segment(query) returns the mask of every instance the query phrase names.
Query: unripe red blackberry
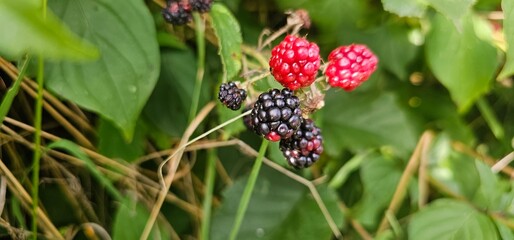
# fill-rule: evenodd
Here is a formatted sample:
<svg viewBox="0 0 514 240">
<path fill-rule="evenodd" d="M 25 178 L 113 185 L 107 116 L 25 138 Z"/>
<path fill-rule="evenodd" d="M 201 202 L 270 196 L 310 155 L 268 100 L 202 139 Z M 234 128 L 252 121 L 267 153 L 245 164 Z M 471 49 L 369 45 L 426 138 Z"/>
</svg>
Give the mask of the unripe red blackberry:
<svg viewBox="0 0 514 240">
<path fill-rule="evenodd" d="M 312 43 L 305 39 L 290 35 L 287 35 L 285 39 L 272 49 L 272 55 L 269 62 L 272 74 L 278 82 L 287 88 L 294 90 L 311 85 L 314 81 L 317 75 L 317 72 L 320 66 L 320 62 L 319 47 L 314 43 Z"/>
<path fill-rule="evenodd" d="M 302 119 L 299 100 L 290 89 L 285 88 L 281 90 L 275 89 L 262 93 L 254 104 L 251 115 L 252 125 L 254 131 L 259 135 L 264 136 L 267 140 L 274 141 L 290 138 L 301 125 Z"/>
<path fill-rule="evenodd" d="M 237 110 L 240 109 L 241 105 L 246 98 L 247 96 L 246 91 L 243 89 L 239 89 L 235 83 L 233 82 L 226 82 L 228 83 L 223 83 L 221 84 L 219 89 L 218 98 L 224 105 L 233 110 Z"/>
<path fill-rule="evenodd" d="M 168 22 L 175 25 L 182 25 L 186 24 L 191 21 L 192 21 L 191 8 L 191 7 L 188 2 L 183 0 L 179 1 L 173 0 L 169 0 L 171 1 L 167 1 L 166 6 L 162 11 L 163 18 Z"/>
<path fill-rule="evenodd" d="M 328 83 L 332 86 L 342 88 L 347 91 L 352 91 L 362 83 L 367 80 L 377 67 L 378 59 L 373 52 L 364 45 L 357 44 L 353 44 L 348 46 L 342 46 L 335 49 L 329 54 L 327 67 L 324 74 L 326 75 Z"/>
<path fill-rule="evenodd" d="M 302 123 L 300 127 L 291 138 L 287 139 L 280 140 L 280 148 L 284 156 L 289 164 L 290 165 L 296 168 L 305 168 L 310 166 L 318 160 L 320 156 L 323 151 L 323 139 L 321 134 L 321 130 L 317 127 L 311 119 L 303 119 Z"/>
</svg>

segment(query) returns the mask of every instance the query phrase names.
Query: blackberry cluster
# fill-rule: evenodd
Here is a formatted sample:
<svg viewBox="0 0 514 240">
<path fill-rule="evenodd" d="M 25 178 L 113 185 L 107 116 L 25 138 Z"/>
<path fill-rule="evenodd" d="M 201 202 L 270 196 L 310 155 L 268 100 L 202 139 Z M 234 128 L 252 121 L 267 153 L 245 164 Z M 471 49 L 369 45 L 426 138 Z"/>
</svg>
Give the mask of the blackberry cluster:
<svg viewBox="0 0 514 240">
<path fill-rule="evenodd" d="M 164 19 L 168 22 L 175 25 L 182 25 L 186 24 L 192 20 L 191 9 L 191 8 L 190 4 L 186 1 L 182 1 L 170 0 L 171 1 L 167 1 L 166 7 L 162 10 L 162 14 Z"/>
<path fill-rule="evenodd" d="M 219 90 L 218 97 L 218 98 L 224 105 L 233 110 L 237 110 L 240 109 L 241 105 L 245 99 L 246 99 L 247 95 L 246 91 L 243 89 L 239 89 L 235 83 L 233 82 L 230 82 L 226 83 L 222 83 Z"/>
<path fill-rule="evenodd" d="M 302 119 L 299 99 L 293 95 L 293 91 L 287 88 L 281 90 L 273 89 L 267 92 L 262 93 L 254 105 L 251 115 L 251 121 L 253 130 L 259 135 L 264 136 L 267 140 L 274 141 L 278 141 L 282 139 L 286 139 L 292 137 L 294 133 L 301 126 Z"/>
<path fill-rule="evenodd" d="M 289 164 L 297 169 L 309 167 L 318 160 L 320 156 L 323 151 L 323 147 L 322 145 L 323 139 L 321 134 L 321 130 L 317 127 L 311 119 L 304 119 L 300 127 L 291 138 L 287 139 L 282 139 L 280 142 L 280 149 Z"/>
<path fill-rule="evenodd" d="M 192 10 L 197 11 L 202 13 L 210 11 L 212 4 L 212 0 L 189 0 L 189 2 L 192 8 Z"/>
<path fill-rule="evenodd" d="M 192 20 L 192 11 L 197 11 L 203 13 L 210 11 L 212 4 L 212 0 L 168 0 L 166 6 L 162 11 L 163 18 L 168 22 L 175 25 L 182 25 L 186 24 Z"/>
</svg>

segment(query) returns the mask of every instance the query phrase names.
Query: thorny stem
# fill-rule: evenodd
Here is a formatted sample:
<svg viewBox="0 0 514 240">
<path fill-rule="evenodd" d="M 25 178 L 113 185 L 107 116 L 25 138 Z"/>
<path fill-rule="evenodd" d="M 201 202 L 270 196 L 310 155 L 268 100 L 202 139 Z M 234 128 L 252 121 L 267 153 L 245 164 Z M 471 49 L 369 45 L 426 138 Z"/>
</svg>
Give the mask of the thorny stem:
<svg viewBox="0 0 514 240">
<path fill-rule="evenodd" d="M 245 188 L 236 214 L 236 218 L 230 236 L 229 240 L 235 240 L 239 231 L 241 225 L 249 203 L 251 198 L 252 193 L 258 176 L 259 171 L 262 165 L 263 160 L 269 141 L 263 139 L 257 158 L 253 166 Z"/>
</svg>

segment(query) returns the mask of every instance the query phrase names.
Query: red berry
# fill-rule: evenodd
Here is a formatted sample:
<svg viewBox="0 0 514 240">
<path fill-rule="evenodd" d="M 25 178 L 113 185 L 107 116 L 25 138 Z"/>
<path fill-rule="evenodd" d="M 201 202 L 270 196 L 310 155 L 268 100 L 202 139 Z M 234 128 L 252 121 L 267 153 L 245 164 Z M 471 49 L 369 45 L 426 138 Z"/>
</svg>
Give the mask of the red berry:
<svg viewBox="0 0 514 240">
<path fill-rule="evenodd" d="M 353 44 L 348 46 L 342 46 L 335 49 L 329 54 L 327 67 L 324 74 L 327 76 L 327 80 L 330 85 L 334 87 L 340 87 L 347 91 L 352 91 L 362 83 L 367 80 L 377 67 L 378 60 L 374 53 L 364 45 L 357 44 Z"/>
<path fill-rule="evenodd" d="M 285 39 L 272 49 L 270 63 L 271 72 L 277 81 L 285 87 L 294 90 L 311 85 L 314 81 L 320 66 L 320 62 L 319 47 L 314 43 L 310 42 L 304 38 L 288 35 Z"/>
</svg>

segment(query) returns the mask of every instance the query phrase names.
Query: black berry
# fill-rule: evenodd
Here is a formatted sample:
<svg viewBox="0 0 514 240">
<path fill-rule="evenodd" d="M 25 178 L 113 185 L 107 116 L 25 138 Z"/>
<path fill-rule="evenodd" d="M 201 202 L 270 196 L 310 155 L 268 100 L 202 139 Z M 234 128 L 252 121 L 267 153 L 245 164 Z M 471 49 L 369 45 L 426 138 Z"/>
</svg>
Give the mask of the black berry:
<svg viewBox="0 0 514 240">
<path fill-rule="evenodd" d="M 247 96 L 246 91 L 243 89 L 239 89 L 235 83 L 233 82 L 229 82 L 227 83 L 223 83 L 221 84 L 219 89 L 218 98 L 224 105 L 233 110 L 237 110 L 240 109 L 241 105 L 246 98 Z"/>
<path fill-rule="evenodd" d="M 305 168 L 310 166 L 318 160 L 320 156 L 323 151 L 323 139 L 321 134 L 321 130 L 317 127 L 311 119 L 304 119 L 300 127 L 291 138 L 287 139 L 282 139 L 280 142 L 280 148 L 284 156 L 289 164 L 290 165 L 296 168 Z"/>
<path fill-rule="evenodd" d="M 293 95 L 293 91 L 287 88 L 282 89 L 282 91 L 275 89 L 262 93 L 254 105 L 251 115 L 251 121 L 254 132 L 265 137 L 267 139 L 271 141 L 278 141 L 282 139 L 286 139 L 292 137 L 295 131 L 300 127 L 302 120 L 301 111 L 299 107 L 300 103 L 299 99 Z"/>
<path fill-rule="evenodd" d="M 175 25 L 182 25 L 186 24 L 191 21 L 192 21 L 191 8 L 191 7 L 187 1 L 183 1 L 169 0 L 171 1 L 167 1 L 166 7 L 162 10 L 162 14 L 164 19 L 168 22 Z"/>
<path fill-rule="evenodd" d="M 189 0 L 192 10 L 197 11 L 202 13 L 210 11 L 212 4 L 212 0 Z"/>
</svg>

